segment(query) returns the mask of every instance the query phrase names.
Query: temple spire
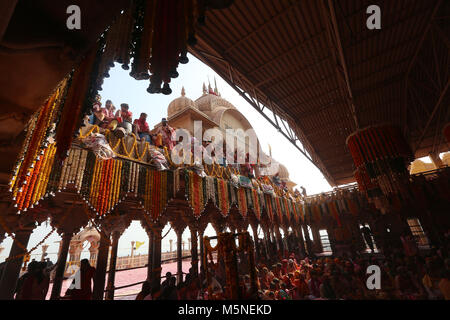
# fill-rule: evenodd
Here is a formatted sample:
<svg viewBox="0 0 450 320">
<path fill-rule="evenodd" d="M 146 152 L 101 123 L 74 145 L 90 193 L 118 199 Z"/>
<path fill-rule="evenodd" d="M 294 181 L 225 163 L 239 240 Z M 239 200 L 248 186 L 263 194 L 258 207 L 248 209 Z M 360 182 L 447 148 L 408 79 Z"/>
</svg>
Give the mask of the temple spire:
<svg viewBox="0 0 450 320">
<path fill-rule="evenodd" d="M 206 93 L 207 95 L 207 89 L 205 84 L 203 81 L 203 87 L 202 88 L 204 96 Z"/>
<path fill-rule="evenodd" d="M 181 96 L 183 96 L 184 98 L 185 94 L 185 89 L 183 85 L 181 92 Z"/>
<path fill-rule="evenodd" d="M 216 79 L 214 76 L 214 85 L 215 85 L 214 89 L 214 93 L 217 95 L 219 95 L 218 89 L 217 86 Z"/>
<path fill-rule="evenodd" d="M 211 86 L 209 82 L 208 87 L 208 93 L 210 94 L 214 94 L 214 91 L 213 91 Z"/>
</svg>

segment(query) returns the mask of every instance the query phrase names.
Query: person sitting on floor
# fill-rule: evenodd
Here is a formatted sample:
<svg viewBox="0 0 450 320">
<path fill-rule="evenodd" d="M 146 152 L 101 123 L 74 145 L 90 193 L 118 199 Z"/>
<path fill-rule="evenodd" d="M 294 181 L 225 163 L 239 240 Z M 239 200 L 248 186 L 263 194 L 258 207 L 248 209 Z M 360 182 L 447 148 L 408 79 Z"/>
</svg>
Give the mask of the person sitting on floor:
<svg viewBox="0 0 450 320">
<path fill-rule="evenodd" d="M 150 133 L 149 126 L 146 120 L 147 120 L 147 114 L 145 113 L 141 113 L 139 119 L 135 119 L 133 124 L 136 128 L 136 131 L 139 137 L 139 139 L 144 140 L 150 143 L 150 144 L 154 144 L 153 143 Z"/>
</svg>

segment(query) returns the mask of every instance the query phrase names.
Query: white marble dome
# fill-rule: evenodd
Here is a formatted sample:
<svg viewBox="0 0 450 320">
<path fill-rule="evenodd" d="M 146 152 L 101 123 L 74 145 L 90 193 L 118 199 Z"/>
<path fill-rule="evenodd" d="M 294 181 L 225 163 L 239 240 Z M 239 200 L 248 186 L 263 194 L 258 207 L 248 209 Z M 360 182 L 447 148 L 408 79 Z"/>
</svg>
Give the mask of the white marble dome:
<svg viewBox="0 0 450 320">
<path fill-rule="evenodd" d="M 230 102 L 221 97 L 217 90 L 217 88 L 215 88 L 215 93 L 209 93 L 209 91 L 213 91 L 212 90 L 210 86 L 208 91 L 207 91 L 205 86 L 203 86 L 203 95 L 196 100 L 195 102 L 196 104 L 198 109 L 203 112 L 209 112 L 213 111 L 217 108 L 219 107 L 223 107 L 228 109 L 232 108 L 233 109 L 237 109 Z"/>
<path fill-rule="evenodd" d="M 181 96 L 173 100 L 169 105 L 167 110 L 168 116 L 169 117 L 170 117 L 189 107 L 196 108 L 196 103 L 192 100 L 189 98 L 185 96 L 185 90 L 183 86 L 181 93 Z"/>
<path fill-rule="evenodd" d="M 279 177 L 282 181 L 289 181 L 289 173 L 287 169 L 284 165 L 280 164 L 279 165 L 278 171 Z"/>
</svg>

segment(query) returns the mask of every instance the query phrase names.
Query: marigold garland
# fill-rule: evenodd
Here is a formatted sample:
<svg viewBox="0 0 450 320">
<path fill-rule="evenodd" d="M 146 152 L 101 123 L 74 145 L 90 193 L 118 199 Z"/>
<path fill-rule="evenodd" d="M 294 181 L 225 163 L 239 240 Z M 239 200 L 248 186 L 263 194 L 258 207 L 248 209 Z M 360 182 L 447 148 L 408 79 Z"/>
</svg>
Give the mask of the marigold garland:
<svg viewBox="0 0 450 320">
<path fill-rule="evenodd" d="M 247 202 L 246 198 L 245 189 L 243 188 L 238 188 L 237 190 L 238 208 L 241 215 L 245 218 L 247 215 L 248 208 L 247 207 Z"/>
<path fill-rule="evenodd" d="M 218 206 L 222 216 L 227 217 L 230 209 L 230 204 L 228 190 L 228 183 L 226 180 L 220 179 L 216 179 L 217 191 Z"/>
<path fill-rule="evenodd" d="M 273 197 L 275 201 L 275 209 L 280 220 L 280 222 L 283 221 L 283 217 L 281 205 L 280 201 L 280 197 L 276 196 Z"/>
<path fill-rule="evenodd" d="M 189 185 L 188 192 L 188 198 L 190 205 L 193 210 L 194 216 L 197 218 L 199 218 L 205 207 L 203 184 L 203 178 L 191 171 L 187 172 L 187 181 Z"/>
<path fill-rule="evenodd" d="M 272 198 L 273 200 L 272 196 L 268 195 L 269 194 L 264 194 L 265 202 L 265 207 L 270 220 L 271 221 L 273 221 L 274 216 L 273 211 L 273 207 Z"/>
<path fill-rule="evenodd" d="M 259 192 L 255 189 L 251 189 L 251 193 L 253 205 L 253 211 L 259 221 L 261 218 L 261 210 L 262 210 L 260 201 Z"/>
</svg>

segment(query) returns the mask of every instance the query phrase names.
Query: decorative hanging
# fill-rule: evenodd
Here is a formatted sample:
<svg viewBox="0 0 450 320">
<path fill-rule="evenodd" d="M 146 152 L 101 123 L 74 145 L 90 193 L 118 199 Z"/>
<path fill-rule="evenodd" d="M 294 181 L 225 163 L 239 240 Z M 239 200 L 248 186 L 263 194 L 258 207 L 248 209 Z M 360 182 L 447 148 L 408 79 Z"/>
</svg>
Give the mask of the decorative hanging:
<svg viewBox="0 0 450 320">
<path fill-rule="evenodd" d="M 78 148 L 69 149 L 68 156 L 62 166 L 55 161 L 56 145 L 52 142 L 43 152 L 33 164 L 32 170 L 26 178 L 26 182 L 21 189 L 14 185 L 11 190 L 15 204 L 19 211 L 26 211 L 39 203 L 39 201 L 50 195 L 55 196 L 55 194 L 69 187 L 74 188 L 87 203 L 99 216 L 107 214 L 113 210 L 115 206 L 128 196 L 133 196 L 143 202 L 143 209 L 152 215 L 153 220 L 157 220 L 165 208 L 168 202 L 174 195 L 174 173 L 170 171 L 158 171 L 148 167 L 120 159 L 103 160 L 96 158 L 93 152 Z M 17 180 L 17 174 L 11 181 Z"/>
<path fill-rule="evenodd" d="M 255 189 L 251 189 L 251 194 L 253 206 L 253 211 L 257 219 L 260 220 L 261 216 L 261 211 L 262 209 L 260 199 L 259 191 Z"/>
<path fill-rule="evenodd" d="M 105 35 L 103 34 L 100 38 L 95 47 L 89 51 L 81 61 L 75 68 L 69 77 L 67 94 L 64 100 L 58 125 L 57 126 L 55 139 L 57 144 L 57 155 L 60 160 L 64 160 L 67 156 L 75 133 L 82 124 L 82 119 L 85 114 L 91 114 L 91 109 L 103 81 L 102 72 L 99 67 L 101 57 L 105 44 Z"/>
<path fill-rule="evenodd" d="M 380 197 L 382 194 L 381 190 L 376 182 L 373 182 L 370 178 L 365 167 L 363 166 L 362 166 L 355 170 L 354 175 L 356 181 L 357 181 L 359 188 L 360 191 L 365 192 L 368 198 L 371 198 Z"/>
<path fill-rule="evenodd" d="M 283 220 L 282 207 L 281 209 L 280 199 L 279 197 L 275 195 L 273 198 L 275 203 L 275 208 L 277 215 L 278 216 L 280 220 L 278 221 L 282 222 Z"/>
<path fill-rule="evenodd" d="M 265 205 L 266 211 L 269 217 L 270 221 L 273 221 L 274 216 L 273 211 L 273 205 L 272 201 L 273 197 L 272 196 L 268 194 L 264 194 L 265 201 Z"/>
<path fill-rule="evenodd" d="M 355 202 L 350 198 L 346 198 L 346 202 L 350 212 L 355 216 L 359 215 L 358 214 L 358 209 Z"/>
<path fill-rule="evenodd" d="M 204 183 L 203 178 L 196 174 L 192 171 L 186 171 L 186 190 L 187 198 L 192 209 L 195 217 L 199 218 L 205 207 L 204 186 L 203 188 Z"/>
<path fill-rule="evenodd" d="M 120 62 L 125 70 L 129 69 L 129 63 L 132 58 L 130 75 L 137 80 L 145 80 L 150 79 L 150 84 L 147 90 L 150 93 L 162 93 L 167 95 L 172 92 L 169 84 L 171 79 L 179 77 L 177 70 L 179 62 L 183 64 L 188 63 L 187 52 L 187 47 L 196 45 L 196 30 L 198 26 L 205 24 L 205 13 L 208 7 L 222 9 L 231 5 L 233 1 L 220 1 L 219 5 L 217 1 L 175 0 L 134 0 L 131 7 L 123 12 L 119 18 L 109 27 L 106 39 L 106 46 L 102 66 L 112 66 L 114 61 Z M 104 76 L 109 76 L 106 71 Z"/>
<path fill-rule="evenodd" d="M 248 208 L 247 203 L 245 189 L 243 188 L 237 188 L 238 210 L 239 209 L 240 214 L 245 218 L 247 215 Z"/>
<path fill-rule="evenodd" d="M 305 218 L 306 214 L 305 213 L 304 204 L 302 203 L 298 204 L 296 204 L 296 205 L 298 209 L 298 211 L 300 214 L 302 222 L 305 223 Z"/>
<path fill-rule="evenodd" d="M 211 200 L 214 205 L 217 206 L 216 195 L 216 189 L 215 185 L 216 183 L 215 180 L 217 179 L 211 176 L 207 176 L 206 178 L 205 176 L 206 194 L 206 201 Z"/>
<path fill-rule="evenodd" d="M 53 93 L 39 110 L 34 115 L 30 120 L 26 128 L 27 134 L 21 151 L 14 169 L 10 184 L 10 190 L 16 196 L 18 191 L 22 189 L 33 177 L 33 171 L 39 172 L 33 168 L 38 160 L 44 155 L 44 151 L 50 144 L 49 140 L 54 131 L 54 122 L 65 96 L 67 87 L 67 80 L 63 80 L 57 87 Z"/>
<path fill-rule="evenodd" d="M 227 217 L 231 206 L 228 190 L 228 183 L 226 180 L 222 179 L 216 179 L 218 205 L 218 207 L 221 213 L 224 217 Z"/>
<path fill-rule="evenodd" d="M 321 222 L 322 217 L 319 205 L 317 203 L 313 203 L 311 207 L 312 211 L 313 218 L 314 222 L 319 223 Z"/>
<path fill-rule="evenodd" d="M 328 209 L 331 214 L 336 221 L 339 227 L 341 226 L 341 222 L 340 220 L 338 211 L 334 199 L 330 199 L 332 200 L 327 203 L 328 207 Z"/>
<path fill-rule="evenodd" d="M 289 200 L 292 208 L 292 212 L 294 216 L 294 220 L 298 225 L 300 222 L 300 213 L 298 209 L 299 208 L 298 204 L 291 199 Z"/>
<path fill-rule="evenodd" d="M 169 195 L 171 195 L 171 190 L 174 186 L 170 186 L 169 182 L 173 180 L 169 176 L 173 176 L 173 173 L 169 171 L 159 171 L 153 170 L 146 168 L 144 173 L 145 177 L 145 188 L 144 192 L 142 196 L 144 200 L 143 207 L 146 211 L 150 213 L 153 220 L 154 221 L 158 220 L 164 210 L 165 209 L 169 199 Z"/>
<path fill-rule="evenodd" d="M 291 221 L 291 208 L 288 202 L 288 198 L 287 197 L 283 197 L 282 199 L 281 197 L 281 200 L 284 206 L 284 208 L 286 215 L 288 221 Z"/>
<path fill-rule="evenodd" d="M 377 199 L 376 204 L 383 202 L 392 194 L 397 194 L 405 191 L 405 186 L 408 182 L 409 173 L 407 169 L 407 164 L 413 160 L 413 154 L 407 142 L 404 138 L 399 127 L 391 125 L 381 125 L 374 127 L 369 127 L 358 131 L 354 133 L 347 138 L 347 144 L 353 159 L 356 168 L 355 177 L 362 191 L 366 192 L 368 197 Z M 380 208 L 384 212 L 388 209 L 383 204 Z M 386 199 L 380 201 L 383 196 Z"/>
</svg>

